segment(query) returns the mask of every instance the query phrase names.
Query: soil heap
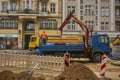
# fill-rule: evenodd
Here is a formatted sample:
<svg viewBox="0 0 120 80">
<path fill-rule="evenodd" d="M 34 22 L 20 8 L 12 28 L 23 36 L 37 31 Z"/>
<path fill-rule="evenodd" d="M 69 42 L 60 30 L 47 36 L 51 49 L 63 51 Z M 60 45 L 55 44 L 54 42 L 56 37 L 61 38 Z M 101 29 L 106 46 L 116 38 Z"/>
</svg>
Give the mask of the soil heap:
<svg viewBox="0 0 120 80">
<path fill-rule="evenodd" d="M 6 70 L 1 72 L 0 73 L 0 80 L 27 80 L 28 78 L 28 74 L 26 72 L 22 72 L 18 74 L 16 73 L 11 72 L 11 71 Z M 43 77 L 36 77 L 36 78 L 32 76 L 31 77 L 29 80 L 45 80 L 45 78 Z"/>
<path fill-rule="evenodd" d="M 78 63 L 79 62 L 75 62 L 71 64 L 71 66 L 58 76 L 54 78 L 56 79 L 53 80 L 100 80 L 93 72 L 92 70 L 91 70 L 87 67 L 82 64 Z"/>
</svg>

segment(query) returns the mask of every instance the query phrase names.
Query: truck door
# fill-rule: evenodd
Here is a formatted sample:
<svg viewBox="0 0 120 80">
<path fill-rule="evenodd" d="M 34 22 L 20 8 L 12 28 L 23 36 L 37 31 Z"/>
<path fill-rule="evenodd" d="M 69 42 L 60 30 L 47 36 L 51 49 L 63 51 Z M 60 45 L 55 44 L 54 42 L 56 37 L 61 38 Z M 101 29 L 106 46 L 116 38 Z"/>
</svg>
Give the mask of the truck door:
<svg viewBox="0 0 120 80">
<path fill-rule="evenodd" d="M 104 53 L 109 53 L 111 49 L 110 50 L 109 39 L 107 35 L 99 35 L 96 37 L 97 39 L 96 40 L 97 40 L 95 45 L 94 45 L 94 48 L 95 50 L 100 50 L 103 51 Z M 95 40 L 95 39 L 94 40 Z"/>
</svg>

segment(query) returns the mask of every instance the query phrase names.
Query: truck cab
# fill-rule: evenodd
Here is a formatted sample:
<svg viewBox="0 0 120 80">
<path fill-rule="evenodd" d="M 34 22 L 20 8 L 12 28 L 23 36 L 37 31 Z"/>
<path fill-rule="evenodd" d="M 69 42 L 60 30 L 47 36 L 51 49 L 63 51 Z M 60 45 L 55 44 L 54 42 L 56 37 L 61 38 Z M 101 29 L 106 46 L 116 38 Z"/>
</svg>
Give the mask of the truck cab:
<svg viewBox="0 0 120 80">
<path fill-rule="evenodd" d="M 93 34 L 92 37 L 92 49 L 96 51 L 101 51 L 107 54 L 109 54 L 109 53 L 111 50 L 109 42 L 110 42 L 109 39 L 108 35 L 106 34 Z"/>
<path fill-rule="evenodd" d="M 32 35 L 29 42 L 29 50 L 33 50 L 39 48 L 40 41 L 39 37 Z"/>
</svg>

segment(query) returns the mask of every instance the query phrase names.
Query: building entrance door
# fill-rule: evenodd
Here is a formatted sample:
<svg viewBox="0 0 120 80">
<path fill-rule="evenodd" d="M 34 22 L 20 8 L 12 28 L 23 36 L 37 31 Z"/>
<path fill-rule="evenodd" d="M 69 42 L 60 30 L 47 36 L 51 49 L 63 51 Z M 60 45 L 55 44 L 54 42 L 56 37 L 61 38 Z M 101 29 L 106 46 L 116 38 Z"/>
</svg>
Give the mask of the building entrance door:
<svg viewBox="0 0 120 80">
<path fill-rule="evenodd" d="M 29 49 L 29 44 L 30 36 L 32 35 L 25 35 L 25 39 L 24 43 L 25 41 L 24 45 L 24 49 Z"/>
</svg>

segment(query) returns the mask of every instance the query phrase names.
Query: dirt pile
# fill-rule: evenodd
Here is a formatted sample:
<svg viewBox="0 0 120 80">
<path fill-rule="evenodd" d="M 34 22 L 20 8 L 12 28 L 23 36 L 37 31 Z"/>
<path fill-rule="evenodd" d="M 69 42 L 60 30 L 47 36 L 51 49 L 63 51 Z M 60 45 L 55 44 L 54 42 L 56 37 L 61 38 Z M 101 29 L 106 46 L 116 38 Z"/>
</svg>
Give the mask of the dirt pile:
<svg viewBox="0 0 120 80">
<path fill-rule="evenodd" d="M 73 63 L 72 63 L 70 67 L 58 76 L 57 77 L 56 76 L 54 80 L 101 80 L 92 72 L 94 71 L 92 71 L 87 67 L 77 62 Z"/>
<path fill-rule="evenodd" d="M 28 75 L 27 72 L 22 72 L 18 74 L 12 72 L 7 70 L 0 72 L 0 80 L 27 80 L 28 79 Z M 30 80 L 45 80 L 45 78 L 43 77 L 36 77 L 36 78 L 32 76 L 31 76 Z"/>
</svg>

